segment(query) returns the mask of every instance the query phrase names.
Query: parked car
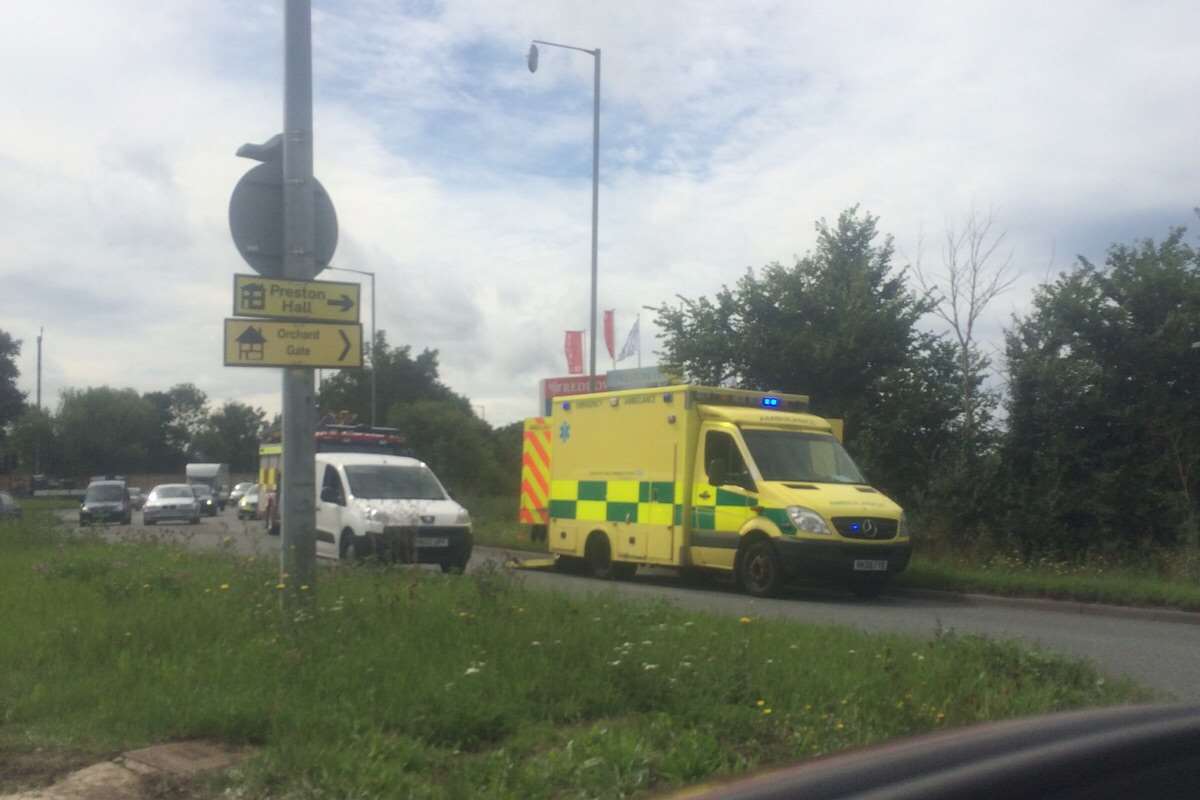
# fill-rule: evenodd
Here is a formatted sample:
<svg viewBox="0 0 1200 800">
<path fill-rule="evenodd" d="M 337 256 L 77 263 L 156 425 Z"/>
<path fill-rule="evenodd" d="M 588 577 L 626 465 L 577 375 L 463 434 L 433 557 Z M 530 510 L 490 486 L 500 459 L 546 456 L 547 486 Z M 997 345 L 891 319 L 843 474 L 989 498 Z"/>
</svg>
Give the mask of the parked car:
<svg viewBox="0 0 1200 800">
<path fill-rule="evenodd" d="M 131 506 L 134 510 L 141 510 L 145 502 L 146 496 L 144 490 L 139 487 L 128 487 Z"/>
<path fill-rule="evenodd" d="M 200 520 L 200 505 L 189 484 L 163 484 L 153 488 L 147 498 L 142 510 L 144 524 L 151 525 L 171 520 L 185 521 L 196 525 Z"/>
<path fill-rule="evenodd" d="M 13 495 L 8 492 L 0 491 L 0 522 L 7 520 L 21 519 L 23 514 L 21 507 Z"/>
<path fill-rule="evenodd" d="M 229 502 L 236 508 L 242 498 L 251 488 L 257 485 L 253 482 L 239 482 L 230 492 Z"/>
<path fill-rule="evenodd" d="M 239 519 L 248 520 L 257 519 L 259 515 L 260 487 L 255 484 L 250 484 L 249 488 L 243 491 L 242 495 L 238 502 L 237 509 L 237 514 Z"/>
<path fill-rule="evenodd" d="M 126 484 L 123 479 L 96 479 L 89 482 L 79 513 L 79 524 L 83 527 L 92 523 L 117 522 L 124 524 L 130 524 L 132 520 L 132 510 Z"/>
<path fill-rule="evenodd" d="M 191 488 L 198 502 L 202 514 L 209 516 L 216 516 L 218 512 L 218 502 L 212 491 L 208 486 L 203 484 L 193 483 Z"/>
</svg>

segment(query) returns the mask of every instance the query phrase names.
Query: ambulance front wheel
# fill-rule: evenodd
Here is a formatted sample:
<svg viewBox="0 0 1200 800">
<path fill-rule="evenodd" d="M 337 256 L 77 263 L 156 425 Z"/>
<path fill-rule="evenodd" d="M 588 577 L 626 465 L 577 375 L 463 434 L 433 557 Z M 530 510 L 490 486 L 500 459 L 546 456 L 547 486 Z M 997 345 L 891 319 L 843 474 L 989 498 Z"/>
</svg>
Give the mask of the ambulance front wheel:
<svg viewBox="0 0 1200 800">
<path fill-rule="evenodd" d="M 748 543 L 738 559 L 738 578 L 745 591 L 754 597 L 770 597 L 778 594 L 783 584 L 783 574 L 782 565 L 774 547 L 769 540 L 764 538 Z"/>
</svg>

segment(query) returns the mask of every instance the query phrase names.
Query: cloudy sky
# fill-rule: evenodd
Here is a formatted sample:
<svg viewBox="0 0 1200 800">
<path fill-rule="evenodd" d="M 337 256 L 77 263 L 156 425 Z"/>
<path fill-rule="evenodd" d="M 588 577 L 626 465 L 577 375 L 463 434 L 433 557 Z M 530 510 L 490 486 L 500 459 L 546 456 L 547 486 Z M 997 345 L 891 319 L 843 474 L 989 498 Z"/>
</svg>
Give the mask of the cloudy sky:
<svg viewBox="0 0 1200 800">
<path fill-rule="evenodd" d="M 545 49 L 535 76 L 524 65 L 531 37 L 603 49 L 600 217 L 600 306 L 616 309 L 619 340 L 642 305 L 712 292 L 750 266 L 788 260 L 813 246 L 813 222 L 860 202 L 911 258 L 923 236 L 927 266 L 936 267 L 940 232 L 975 208 L 994 211 L 1021 279 L 993 308 L 984 330 L 994 341 L 1010 315 L 1027 307 L 1032 287 L 1080 254 L 1100 261 L 1109 242 L 1163 236 L 1170 225 L 1191 224 L 1200 197 L 1199 4 L 1192 2 L 989 3 L 641 2 L 314 0 L 315 169 L 337 207 L 342 234 L 333 264 L 378 273 L 380 326 L 392 342 L 439 349 L 444 379 L 500 424 L 534 412 L 537 379 L 564 373 L 563 330 L 587 327 L 590 232 L 592 59 L 583 53 Z M 33 393 L 37 328 L 45 326 L 44 400 L 53 405 L 61 388 L 104 384 L 148 390 L 194 381 L 215 401 L 235 399 L 278 410 L 278 372 L 222 367 L 221 322 L 230 310 L 231 274 L 249 271 L 231 243 L 226 216 L 230 191 L 251 162 L 233 156 L 240 143 L 265 140 L 282 127 L 282 0 L 47 0 L 6 4 L 0 35 L 0 138 L 0 328 L 24 340 L 21 386 Z M 653 328 L 643 316 L 645 362 L 653 362 Z"/>
</svg>

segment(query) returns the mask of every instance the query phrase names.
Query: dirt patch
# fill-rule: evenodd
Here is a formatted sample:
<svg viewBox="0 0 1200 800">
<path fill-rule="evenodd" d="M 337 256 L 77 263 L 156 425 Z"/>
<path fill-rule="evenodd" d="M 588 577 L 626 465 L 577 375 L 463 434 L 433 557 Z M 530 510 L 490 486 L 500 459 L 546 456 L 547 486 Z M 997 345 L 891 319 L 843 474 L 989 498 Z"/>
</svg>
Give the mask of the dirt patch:
<svg viewBox="0 0 1200 800">
<path fill-rule="evenodd" d="M 33 750 L 20 750 L 10 747 L 0 746 L 0 795 L 49 786 L 74 771 L 112 757 L 113 753 L 99 754 L 67 749 L 37 748 Z"/>
</svg>

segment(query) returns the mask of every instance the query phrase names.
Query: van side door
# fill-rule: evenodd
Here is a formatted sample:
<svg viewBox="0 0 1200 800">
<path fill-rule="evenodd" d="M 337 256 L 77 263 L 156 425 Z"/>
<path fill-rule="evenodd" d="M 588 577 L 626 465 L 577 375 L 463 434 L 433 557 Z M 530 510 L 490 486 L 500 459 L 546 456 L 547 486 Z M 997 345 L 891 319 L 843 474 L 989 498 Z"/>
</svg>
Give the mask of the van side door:
<svg viewBox="0 0 1200 800">
<path fill-rule="evenodd" d="M 346 505 L 346 494 L 337 468 L 332 464 L 324 464 L 318 461 L 319 473 L 316 523 L 316 547 L 318 556 L 338 558 L 338 537 L 343 527 L 343 518 Z"/>
</svg>

